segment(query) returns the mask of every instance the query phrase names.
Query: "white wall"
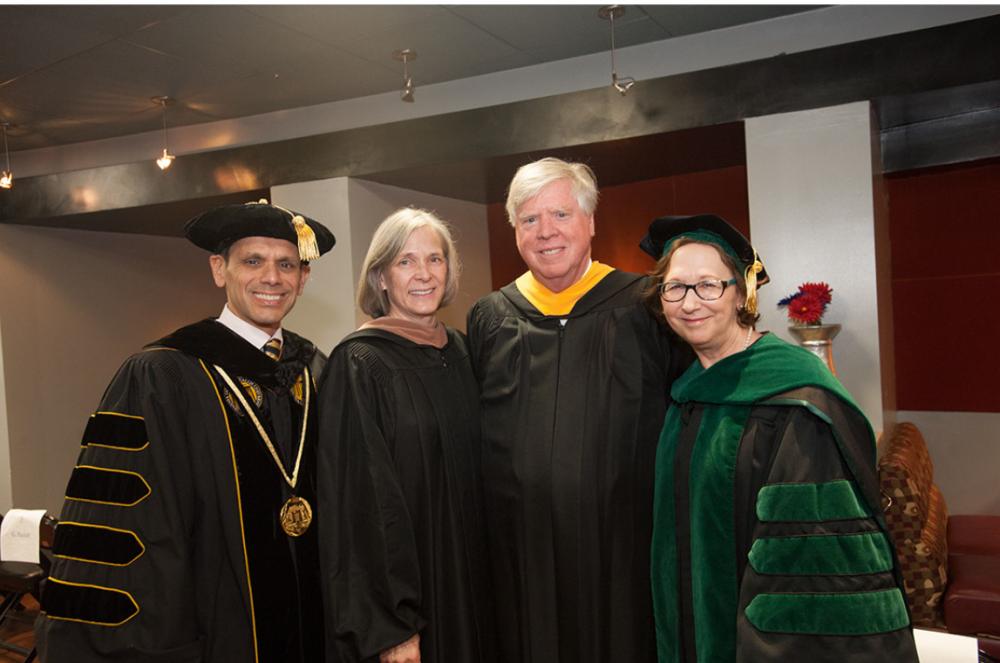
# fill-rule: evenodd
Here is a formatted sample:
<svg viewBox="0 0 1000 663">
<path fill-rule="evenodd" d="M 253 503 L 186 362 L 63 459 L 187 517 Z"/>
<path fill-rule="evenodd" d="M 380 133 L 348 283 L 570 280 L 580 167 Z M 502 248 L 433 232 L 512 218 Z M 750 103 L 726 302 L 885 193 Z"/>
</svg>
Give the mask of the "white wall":
<svg viewBox="0 0 1000 663">
<path fill-rule="evenodd" d="M 121 362 L 144 345 L 183 325 L 220 312 L 225 296 L 212 284 L 206 254 L 179 238 L 0 225 L 0 279 L 5 288 L 0 303 L 0 330 L 4 389 L 0 387 L 7 418 L 0 417 L 0 446 L 6 433 L 9 440 L 9 456 L 0 457 L 0 499 L 11 493 L 13 506 L 23 508 L 43 508 L 59 513 L 67 480 L 80 450 L 79 444 L 86 421 Z M 11 471 L 3 472 L 8 457 Z"/>
<path fill-rule="evenodd" d="M 945 499 L 949 514 L 987 514 L 1000 515 L 1000 481 L 997 476 L 1000 471 L 1000 413 L 933 412 L 929 411 L 901 411 L 896 413 L 898 422 L 911 422 L 919 428 L 926 442 L 934 467 L 934 477 Z"/>
<path fill-rule="evenodd" d="M 745 124 L 747 151 L 748 190 L 751 236 L 772 280 L 760 292 L 761 326 L 790 341 L 786 312 L 777 308 L 777 301 L 791 293 L 804 281 L 826 281 L 833 289 L 833 301 L 822 321 L 842 324 L 843 329 L 834 342 L 834 358 L 840 379 L 863 408 L 877 432 L 883 427 L 883 415 L 876 280 L 872 146 L 872 127 L 869 103 L 863 102 L 828 108 L 748 119 Z"/>
</svg>

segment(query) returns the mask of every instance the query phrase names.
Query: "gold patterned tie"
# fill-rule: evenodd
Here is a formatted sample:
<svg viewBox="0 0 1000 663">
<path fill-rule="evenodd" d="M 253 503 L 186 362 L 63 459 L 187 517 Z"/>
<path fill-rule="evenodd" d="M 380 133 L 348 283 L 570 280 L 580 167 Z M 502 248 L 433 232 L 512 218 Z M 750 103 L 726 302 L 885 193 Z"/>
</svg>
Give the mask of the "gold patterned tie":
<svg viewBox="0 0 1000 663">
<path fill-rule="evenodd" d="M 269 357 L 275 361 L 279 361 L 281 354 L 281 340 L 277 338 L 272 338 L 263 346 L 263 352 Z"/>
</svg>

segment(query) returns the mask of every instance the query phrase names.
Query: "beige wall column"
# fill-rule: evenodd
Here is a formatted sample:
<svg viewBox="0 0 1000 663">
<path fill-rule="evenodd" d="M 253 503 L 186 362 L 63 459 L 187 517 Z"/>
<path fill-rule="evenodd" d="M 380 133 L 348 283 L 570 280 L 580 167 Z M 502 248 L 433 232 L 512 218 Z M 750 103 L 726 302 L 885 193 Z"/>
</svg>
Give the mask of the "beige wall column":
<svg viewBox="0 0 1000 663">
<path fill-rule="evenodd" d="M 350 188 L 352 221 L 355 229 L 353 249 L 355 257 L 355 276 L 359 273 L 374 231 L 384 218 L 400 207 L 411 206 L 432 211 L 450 226 L 462 266 L 459 292 L 452 304 L 441 311 L 439 318 L 447 325 L 464 331 L 467 312 L 478 299 L 491 291 L 490 263 L 486 205 L 428 194 L 416 191 L 356 179 L 352 179 Z M 367 318 L 361 314 L 359 323 Z"/>
<path fill-rule="evenodd" d="M 447 325 L 464 330 L 466 313 L 474 301 L 491 290 L 486 208 L 484 205 L 356 179 L 337 178 L 327 180 L 272 187 L 273 203 L 307 214 L 327 225 L 338 239 L 334 249 L 315 264 L 306 291 L 286 321 L 289 328 L 311 339 L 323 351 L 328 353 L 340 339 L 354 330 L 368 318 L 354 306 L 358 276 L 373 233 L 384 218 L 400 207 L 413 206 L 433 211 L 451 226 L 463 267 L 459 295 L 451 306 L 443 310 L 440 317 Z"/>
<path fill-rule="evenodd" d="M 348 199 L 348 178 L 330 179 L 272 187 L 272 203 L 299 212 L 324 224 L 336 236 L 336 244 L 331 251 L 312 264 L 311 275 L 304 292 L 284 322 L 287 328 L 308 338 L 323 352 L 328 353 L 338 340 L 355 328 L 353 281 L 355 277 L 351 262 L 351 244 L 352 228 Z"/>
<path fill-rule="evenodd" d="M 882 429 L 885 417 L 883 390 L 893 391 L 891 376 L 883 377 L 881 352 L 892 348 L 881 348 L 876 257 L 876 208 L 874 184 L 873 133 L 877 134 L 867 101 L 846 105 L 749 119 L 745 122 L 751 235 L 773 281 L 761 290 L 760 301 L 762 315 L 760 327 L 791 341 L 785 310 L 776 308 L 777 300 L 793 292 L 805 281 L 826 281 L 833 289 L 833 301 L 824 318 L 825 323 L 840 323 L 844 328 L 834 342 L 834 355 L 839 377 L 869 417 L 876 432 Z"/>
</svg>

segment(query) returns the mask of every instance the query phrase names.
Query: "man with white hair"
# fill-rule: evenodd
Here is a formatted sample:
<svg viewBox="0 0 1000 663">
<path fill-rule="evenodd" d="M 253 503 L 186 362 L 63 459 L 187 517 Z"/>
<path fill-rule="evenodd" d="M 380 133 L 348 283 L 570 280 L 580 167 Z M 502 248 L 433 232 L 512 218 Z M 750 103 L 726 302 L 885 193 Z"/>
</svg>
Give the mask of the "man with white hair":
<svg viewBox="0 0 1000 663">
<path fill-rule="evenodd" d="M 506 207 L 527 272 L 508 285 L 480 300 L 469 313 L 468 328 L 473 364 L 481 385 L 485 491 L 502 660 L 508 663 L 627 663 L 656 661 L 652 615 L 649 562 L 655 451 L 672 381 L 692 360 L 689 348 L 666 336 L 640 302 L 647 278 L 619 271 L 590 259 L 598 191 L 593 173 L 586 165 L 547 158 L 521 167 L 511 182 Z"/>
</svg>

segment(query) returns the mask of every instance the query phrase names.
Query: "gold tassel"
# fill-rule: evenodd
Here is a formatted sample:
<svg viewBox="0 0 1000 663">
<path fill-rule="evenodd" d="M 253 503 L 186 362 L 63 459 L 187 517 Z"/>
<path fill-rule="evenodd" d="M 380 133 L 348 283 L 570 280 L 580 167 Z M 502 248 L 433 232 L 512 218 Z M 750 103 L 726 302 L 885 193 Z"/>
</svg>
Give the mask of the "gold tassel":
<svg viewBox="0 0 1000 663">
<path fill-rule="evenodd" d="M 753 264 L 747 266 L 745 271 L 746 295 L 745 310 L 752 315 L 756 315 L 758 311 L 757 286 L 757 274 L 763 270 L 763 266 L 755 251 Z"/>
<path fill-rule="evenodd" d="M 308 262 L 318 259 L 320 255 L 315 233 L 302 216 L 293 213 L 285 208 L 271 204 L 272 207 L 279 209 L 289 214 L 295 232 L 297 237 L 297 244 L 300 260 Z M 266 198 L 261 198 L 258 204 L 269 204 Z"/>
<path fill-rule="evenodd" d="M 298 248 L 300 259 L 304 261 L 312 261 L 318 259 L 320 255 L 314 231 L 305 221 L 303 217 L 299 215 L 294 215 L 292 219 L 292 223 L 296 233 L 298 242 Z"/>
</svg>

